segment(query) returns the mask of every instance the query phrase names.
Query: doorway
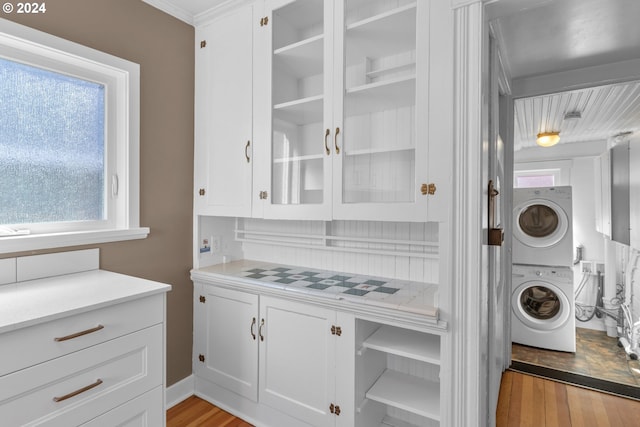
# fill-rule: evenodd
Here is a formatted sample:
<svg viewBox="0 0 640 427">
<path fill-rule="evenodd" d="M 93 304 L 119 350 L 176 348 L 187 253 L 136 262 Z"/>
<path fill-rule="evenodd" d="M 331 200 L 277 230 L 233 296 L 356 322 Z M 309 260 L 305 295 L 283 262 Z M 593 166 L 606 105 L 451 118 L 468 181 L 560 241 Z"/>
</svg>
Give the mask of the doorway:
<svg viewBox="0 0 640 427">
<path fill-rule="evenodd" d="M 632 245 L 611 242 L 611 236 L 596 226 L 597 214 L 601 225 L 606 212 L 601 191 L 594 191 L 600 184 L 596 179 L 597 166 L 604 164 L 600 157 L 611 148 L 612 140 L 619 134 L 640 131 L 638 108 L 634 103 L 635 89 L 620 86 L 638 80 L 639 51 L 632 52 L 621 39 L 616 41 L 614 36 L 629 18 L 624 15 L 640 12 L 638 5 L 626 0 L 597 0 L 553 2 L 531 1 L 497 1 L 487 10 L 501 49 L 501 58 L 510 77 L 511 93 L 514 98 L 514 176 L 552 177 L 554 181 L 539 186 L 571 185 L 574 195 L 574 264 L 568 267 L 573 270 L 576 334 L 576 353 L 542 349 L 532 345 L 513 344 L 511 357 L 513 368 L 624 395 L 640 398 L 640 367 L 618 343 L 618 321 L 623 314 L 615 303 L 629 297 L 630 287 L 618 289 L 616 285 L 624 283 Z M 548 149 L 536 147 L 535 135 L 546 131 L 560 131 L 561 143 Z M 607 59 L 597 49 L 596 34 L 611 36 Z M 584 40 L 582 52 L 571 52 L 568 47 L 579 42 L 574 36 L 577 31 Z M 633 118 L 623 123 L 617 119 L 630 112 Z M 605 295 L 602 286 L 605 281 L 613 284 Z M 613 272 L 602 271 L 604 265 L 612 266 Z M 640 34 L 633 34 L 634 43 L 640 42 Z"/>
</svg>

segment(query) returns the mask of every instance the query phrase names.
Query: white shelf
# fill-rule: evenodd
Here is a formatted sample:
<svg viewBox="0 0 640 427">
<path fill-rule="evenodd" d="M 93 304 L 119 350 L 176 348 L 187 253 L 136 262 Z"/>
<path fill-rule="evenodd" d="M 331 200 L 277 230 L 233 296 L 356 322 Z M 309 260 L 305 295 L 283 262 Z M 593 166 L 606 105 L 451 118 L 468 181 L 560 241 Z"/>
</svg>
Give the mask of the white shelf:
<svg viewBox="0 0 640 427">
<path fill-rule="evenodd" d="M 284 163 L 297 162 L 313 160 L 323 159 L 324 156 L 321 154 L 316 154 L 312 155 L 309 155 L 297 156 L 278 158 L 273 159 L 273 164 Z"/>
<path fill-rule="evenodd" d="M 382 422 L 379 427 L 418 427 L 415 425 L 407 422 L 396 418 L 391 417 L 387 415 L 382 421 Z"/>
<path fill-rule="evenodd" d="M 438 382 L 429 381 L 409 375 L 390 370 L 386 370 L 369 390 L 366 394 L 366 398 L 428 418 L 439 421 L 440 419 L 440 386 Z"/>
<path fill-rule="evenodd" d="M 377 78 L 382 77 L 389 74 L 409 71 L 411 74 L 415 75 L 415 70 L 416 66 L 415 62 L 412 62 L 404 64 L 377 69 L 366 72 L 366 76 L 370 78 Z"/>
<path fill-rule="evenodd" d="M 346 65 L 352 65 L 357 62 L 363 57 L 378 58 L 406 51 L 414 50 L 416 43 L 416 17 L 417 3 L 413 3 L 351 24 L 346 27 Z"/>
<path fill-rule="evenodd" d="M 367 113 L 382 111 L 403 107 L 415 105 L 416 80 L 415 75 L 411 75 L 382 81 L 347 89 L 345 99 L 345 114 L 349 116 L 355 116 Z"/>
<path fill-rule="evenodd" d="M 278 49 L 274 50 L 274 58 L 277 67 L 284 67 L 288 74 L 294 77 L 299 78 L 322 74 L 323 72 L 323 58 L 324 36 L 321 34 Z"/>
<path fill-rule="evenodd" d="M 317 95 L 274 105 L 273 110 L 275 116 L 279 119 L 299 125 L 322 122 L 323 118 L 323 95 Z"/>
<path fill-rule="evenodd" d="M 381 326 L 378 330 L 365 340 L 363 347 L 388 353 L 416 360 L 439 365 L 440 363 L 440 340 L 439 336 L 419 332 L 407 329 L 388 326 Z"/>
<path fill-rule="evenodd" d="M 399 147 L 392 147 L 374 148 L 370 148 L 350 150 L 345 150 L 345 156 L 354 156 L 387 153 L 405 151 L 411 151 L 416 149 L 412 146 L 401 146 Z"/>
</svg>

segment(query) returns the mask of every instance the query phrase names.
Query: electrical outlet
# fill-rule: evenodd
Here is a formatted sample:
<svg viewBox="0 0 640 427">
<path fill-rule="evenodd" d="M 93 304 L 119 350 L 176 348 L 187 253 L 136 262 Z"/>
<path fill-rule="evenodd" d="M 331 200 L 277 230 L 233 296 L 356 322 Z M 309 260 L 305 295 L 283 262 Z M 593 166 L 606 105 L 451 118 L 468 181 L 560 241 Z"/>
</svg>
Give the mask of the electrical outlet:
<svg viewBox="0 0 640 427">
<path fill-rule="evenodd" d="M 582 273 L 593 273 L 593 266 L 591 261 L 581 261 L 580 264 L 580 269 Z"/>
<path fill-rule="evenodd" d="M 200 247 L 199 250 L 201 254 L 210 254 L 211 252 L 211 243 L 210 239 L 206 238 L 203 238 L 200 243 Z"/>
<path fill-rule="evenodd" d="M 605 265 L 604 263 L 594 262 L 594 270 L 597 272 L 601 272 L 599 273 L 604 274 L 605 269 Z"/>
<path fill-rule="evenodd" d="M 211 236 L 210 241 L 211 249 L 213 253 L 220 253 L 222 249 L 222 245 L 221 243 L 222 239 L 221 236 Z"/>
</svg>

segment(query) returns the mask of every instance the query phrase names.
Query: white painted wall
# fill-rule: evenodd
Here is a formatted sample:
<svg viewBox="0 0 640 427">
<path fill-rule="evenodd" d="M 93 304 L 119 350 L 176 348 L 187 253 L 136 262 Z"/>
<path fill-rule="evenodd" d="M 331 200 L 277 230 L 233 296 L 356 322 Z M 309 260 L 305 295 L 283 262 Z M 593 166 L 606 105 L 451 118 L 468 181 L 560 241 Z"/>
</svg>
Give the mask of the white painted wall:
<svg viewBox="0 0 640 427">
<path fill-rule="evenodd" d="M 595 198 L 596 178 L 594 172 L 594 157 L 579 157 L 572 160 L 571 181 L 573 200 L 573 226 L 574 248 L 579 245 L 583 245 L 583 259 L 591 261 L 604 262 L 604 242 L 602 234 L 598 233 L 595 228 Z M 603 319 L 594 318 L 587 322 L 576 321 L 576 327 L 600 330 L 605 330 Z M 574 267 L 574 281 L 576 288 L 583 278 L 579 264 Z M 592 275 L 589 279 L 589 285 L 585 287 L 584 292 L 591 291 L 595 293 L 596 277 Z"/>
</svg>

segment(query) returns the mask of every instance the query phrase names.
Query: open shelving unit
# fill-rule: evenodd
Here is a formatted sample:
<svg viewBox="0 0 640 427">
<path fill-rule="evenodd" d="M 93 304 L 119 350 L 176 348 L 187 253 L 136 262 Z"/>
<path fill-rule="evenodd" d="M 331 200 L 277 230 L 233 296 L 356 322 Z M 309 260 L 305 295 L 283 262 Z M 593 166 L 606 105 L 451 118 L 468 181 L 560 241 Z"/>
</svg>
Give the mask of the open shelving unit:
<svg viewBox="0 0 640 427">
<path fill-rule="evenodd" d="M 440 388 L 439 377 L 440 355 L 440 337 L 423 332 L 359 320 L 357 327 L 358 344 L 356 373 L 357 401 L 357 426 L 361 427 L 374 425 L 404 427 L 431 425 L 438 426 L 440 419 Z"/>
</svg>

